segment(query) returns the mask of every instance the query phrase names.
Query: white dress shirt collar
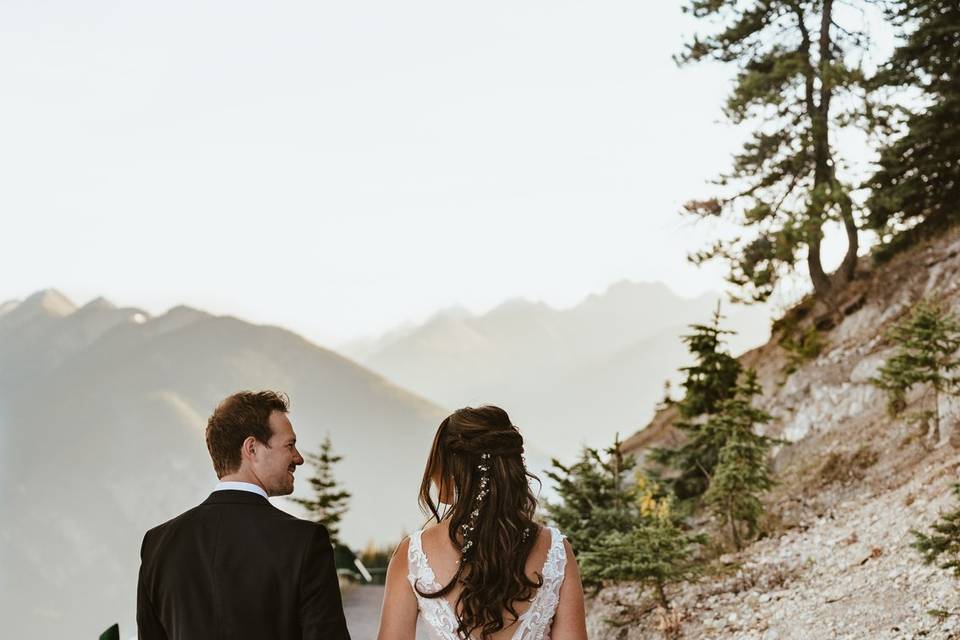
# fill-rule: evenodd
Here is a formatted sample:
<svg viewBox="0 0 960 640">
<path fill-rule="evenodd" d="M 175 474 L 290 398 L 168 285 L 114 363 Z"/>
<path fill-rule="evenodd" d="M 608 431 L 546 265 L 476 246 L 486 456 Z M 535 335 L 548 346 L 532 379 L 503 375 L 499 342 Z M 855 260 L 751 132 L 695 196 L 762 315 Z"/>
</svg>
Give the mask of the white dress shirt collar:
<svg viewBox="0 0 960 640">
<path fill-rule="evenodd" d="M 221 481 L 215 486 L 214 491 L 229 490 L 236 490 L 245 491 L 258 494 L 268 499 L 268 494 L 263 488 L 258 485 L 246 482 L 232 481 Z"/>
</svg>

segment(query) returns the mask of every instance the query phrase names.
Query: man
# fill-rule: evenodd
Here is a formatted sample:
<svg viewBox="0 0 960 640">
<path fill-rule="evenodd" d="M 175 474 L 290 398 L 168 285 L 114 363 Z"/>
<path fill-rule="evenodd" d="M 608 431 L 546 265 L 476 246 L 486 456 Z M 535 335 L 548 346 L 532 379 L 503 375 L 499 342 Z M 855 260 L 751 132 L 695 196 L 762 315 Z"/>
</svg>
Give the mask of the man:
<svg viewBox="0 0 960 640">
<path fill-rule="evenodd" d="M 296 467 L 305 462 L 296 448 L 296 437 L 287 415 L 289 399 L 272 391 L 244 392 L 227 397 L 213 412 L 206 429 L 206 443 L 220 483 L 204 503 L 147 532 L 143 538 L 137 600 L 137 618 L 140 640 L 287 639 L 349 640 L 328 532 L 322 525 L 294 517 L 272 506 L 267 497 L 292 494 Z"/>
</svg>

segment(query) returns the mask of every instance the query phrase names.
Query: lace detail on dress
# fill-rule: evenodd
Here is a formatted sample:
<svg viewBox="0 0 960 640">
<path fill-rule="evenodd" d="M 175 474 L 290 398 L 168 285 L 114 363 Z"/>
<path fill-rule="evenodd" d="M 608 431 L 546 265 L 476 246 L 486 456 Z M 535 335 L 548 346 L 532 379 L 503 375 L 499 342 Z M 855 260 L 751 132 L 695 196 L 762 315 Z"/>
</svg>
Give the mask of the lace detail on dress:
<svg viewBox="0 0 960 640">
<path fill-rule="evenodd" d="M 551 546 L 542 570 L 543 584 L 537 591 L 529 608 L 520 617 L 511 640 L 549 640 L 550 626 L 559 602 L 559 594 L 565 574 L 566 555 L 563 541 L 564 537 L 557 529 L 550 527 L 551 537 Z M 454 610 L 445 598 L 423 598 L 414 590 L 420 611 L 431 632 L 439 640 L 462 640 L 457 633 L 458 622 Z M 439 590 L 442 586 L 435 581 L 435 576 L 423 551 L 421 539 L 422 531 L 417 531 L 411 537 L 408 553 L 408 579 L 412 587 L 416 585 L 424 592 Z"/>
<path fill-rule="evenodd" d="M 424 592 L 431 592 L 441 589 L 442 585 L 436 582 L 434 573 L 427 562 L 427 558 L 422 548 L 421 537 L 423 531 L 417 531 L 411 537 L 408 553 L 408 579 L 415 593 L 419 609 L 423 617 L 438 637 L 444 640 L 459 640 L 457 633 L 458 623 L 454 612 L 445 598 L 424 598 L 417 592 L 417 588 Z"/>
</svg>

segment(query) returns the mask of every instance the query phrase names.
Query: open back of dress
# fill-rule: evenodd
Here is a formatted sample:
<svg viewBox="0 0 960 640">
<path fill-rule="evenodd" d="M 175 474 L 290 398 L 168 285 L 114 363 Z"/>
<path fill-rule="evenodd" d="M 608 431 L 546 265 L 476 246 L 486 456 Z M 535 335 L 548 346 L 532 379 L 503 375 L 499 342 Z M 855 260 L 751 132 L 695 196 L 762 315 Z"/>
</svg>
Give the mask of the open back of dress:
<svg viewBox="0 0 960 640">
<path fill-rule="evenodd" d="M 562 535 L 556 528 L 548 527 L 551 534 L 551 544 L 542 570 L 543 584 L 537 591 L 529 607 L 518 619 L 512 640 L 549 640 L 550 628 L 559 600 L 559 595 L 565 572 L 566 554 Z M 428 635 L 431 640 L 463 640 L 457 633 L 458 622 L 453 607 L 445 598 L 425 598 L 419 595 L 414 588 L 421 616 L 425 622 Z M 422 547 L 421 536 L 423 532 L 418 530 L 411 537 L 408 554 L 408 579 L 413 589 L 416 584 L 424 593 L 441 589 L 442 585 L 438 584 Z"/>
</svg>

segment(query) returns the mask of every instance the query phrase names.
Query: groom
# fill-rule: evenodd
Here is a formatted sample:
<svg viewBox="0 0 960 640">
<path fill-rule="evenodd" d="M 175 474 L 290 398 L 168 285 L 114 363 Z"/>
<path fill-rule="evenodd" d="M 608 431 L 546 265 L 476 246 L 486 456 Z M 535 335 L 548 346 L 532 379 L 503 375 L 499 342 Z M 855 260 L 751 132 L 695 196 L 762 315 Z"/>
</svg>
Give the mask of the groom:
<svg viewBox="0 0 960 640">
<path fill-rule="evenodd" d="M 213 412 L 206 429 L 206 443 L 220 482 L 202 504 L 147 532 L 143 538 L 137 598 L 137 620 L 140 640 L 286 639 L 349 640 L 328 532 L 322 525 L 293 517 L 269 504 L 268 496 L 289 495 L 293 490 L 295 468 L 305 462 L 296 448 L 296 437 L 288 417 L 288 397 L 270 391 L 244 392 L 227 397 Z"/>
</svg>

